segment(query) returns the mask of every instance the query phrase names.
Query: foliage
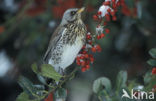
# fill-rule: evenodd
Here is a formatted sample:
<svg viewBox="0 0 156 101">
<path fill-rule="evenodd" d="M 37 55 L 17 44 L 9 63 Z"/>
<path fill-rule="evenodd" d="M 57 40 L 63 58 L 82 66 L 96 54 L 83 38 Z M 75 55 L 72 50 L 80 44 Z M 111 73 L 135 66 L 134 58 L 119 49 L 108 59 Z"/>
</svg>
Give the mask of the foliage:
<svg viewBox="0 0 156 101">
<path fill-rule="evenodd" d="M 156 88 L 156 74 L 152 73 L 151 70 L 147 72 L 146 72 L 143 77 L 144 81 L 143 83 L 138 83 L 137 80 L 133 79 L 135 80 L 129 80 L 128 82 L 127 77 L 127 72 L 125 71 L 120 71 L 117 76 L 116 81 L 116 83 L 114 87 L 112 88 L 110 87 L 111 83 L 109 79 L 106 77 L 101 77 L 94 81 L 93 86 L 93 92 L 97 95 L 99 100 L 102 101 L 106 101 L 104 100 L 109 101 L 136 101 L 137 99 L 126 98 L 122 98 L 123 93 L 123 89 L 127 91 L 129 95 L 130 94 L 131 94 L 132 89 L 136 90 L 134 91 L 139 91 L 154 92 L 155 94 Z M 150 50 L 149 53 L 154 59 L 156 55 L 156 49 L 154 48 Z M 155 65 L 148 60 L 149 65 L 154 66 L 156 66 L 156 65 Z M 145 100 L 149 101 L 146 99 L 142 99 L 139 101 L 147 101 Z M 105 87 L 102 87 L 103 86 Z"/>
<path fill-rule="evenodd" d="M 117 86 L 110 89 L 107 89 L 108 86 L 110 86 L 110 85 L 105 85 L 103 88 L 102 87 L 101 88 L 99 86 L 104 86 L 100 82 L 97 82 L 97 80 L 100 80 L 101 78 L 106 78 L 106 77 L 100 77 L 100 78 L 98 78 L 97 80 L 95 80 L 93 85 L 93 91 L 94 91 L 94 93 L 96 93 L 97 96 L 98 96 L 99 99 L 99 101 L 105 101 L 106 100 L 106 101 L 136 101 L 136 99 L 130 99 L 130 98 L 122 98 L 122 95 L 123 95 L 123 89 L 126 90 L 128 93 L 131 94 L 131 91 L 132 89 L 135 89 L 135 91 L 141 90 L 141 91 L 149 91 L 149 92 L 152 91 L 152 89 L 154 89 L 153 87 L 154 87 L 154 85 L 156 84 L 156 76 L 155 75 L 151 75 L 151 73 L 150 73 L 150 76 L 148 76 L 148 78 L 147 78 L 147 76 L 144 77 L 144 82 L 146 82 L 146 84 L 145 85 L 139 84 L 135 80 L 127 81 L 127 80 L 124 74 L 120 74 L 122 72 L 124 73 L 127 74 L 127 72 L 126 71 L 121 71 L 118 73 L 116 81 L 117 80 L 116 85 L 120 85 L 120 87 L 118 87 Z M 121 82 L 118 82 L 118 79 L 119 81 L 122 81 L 124 78 L 126 81 L 122 83 L 123 85 L 120 85 L 121 84 Z M 146 73 L 145 75 L 148 75 L 149 74 L 149 72 Z M 143 89 L 140 89 L 139 87 L 142 87 L 143 86 Z M 97 85 L 100 89 L 97 89 Z M 144 100 L 141 100 L 141 101 L 144 101 Z M 119 77 L 121 77 L 119 78 Z M 109 80 L 108 78 L 107 78 Z M 149 79 L 147 80 L 147 79 Z M 99 91 L 97 92 L 97 91 Z M 95 83 L 96 82 L 96 83 Z M 95 90 L 96 89 L 96 90 Z"/>
<path fill-rule="evenodd" d="M 23 92 L 20 94 L 16 100 L 17 101 L 23 101 L 24 98 L 27 101 L 39 101 L 45 99 L 45 97 L 47 97 L 50 93 L 55 91 L 56 89 L 56 96 L 54 97 L 59 98 L 65 97 L 66 99 L 67 94 L 65 93 L 67 93 L 65 89 L 60 87 L 62 86 L 61 85 L 71 77 L 75 71 L 73 72 L 69 75 L 65 77 L 66 76 L 62 77 L 59 73 L 57 73 L 51 65 L 45 64 L 41 65 L 41 69 L 40 71 L 36 64 L 33 64 L 32 66 L 32 70 L 38 75 L 51 79 L 52 79 L 58 82 L 59 84 L 56 85 L 52 84 L 54 85 L 49 84 L 48 86 L 48 90 L 45 90 L 44 85 L 34 85 L 31 81 L 26 78 L 22 76 L 19 79 L 19 83 L 22 88 L 23 88 Z M 65 80 L 60 80 L 61 78 Z"/>
<path fill-rule="evenodd" d="M 62 76 L 57 72 L 55 70 L 50 64 L 42 64 L 40 68 L 40 71 L 36 64 L 32 64 L 32 68 L 33 72 L 37 74 L 45 77 L 50 78 L 56 81 L 59 81 Z"/>
<path fill-rule="evenodd" d="M 14 62 L 15 66 L 14 70 L 18 69 L 18 73 L 22 74 L 26 74 L 28 77 L 32 77 L 33 82 L 23 76 L 19 77 L 19 85 L 23 88 L 23 92 L 18 96 L 17 101 L 26 101 L 30 100 L 34 101 L 46 98 L 51 92 L 55 90 L 57 94 L 53 97 L 64 98 L 67 94 L 66 89 L 60 87 L 66 82 L 74 78 L 76 69 L 68 75 L 62 76 L 57 73 L 51 65 L 44 64 L 39 67 L 35 64 L 32 65 L 32 69 L 36 75 L 45 78 L 49 78 L 59 82 L 59 85 L 46 84 L 50 90 L 45 90 L 43 84 L 37 85 L 33 83 L 37 81 L 37 79 L 33 77 L 31 72 L 30 74 L 30 65 L 35 61 L 40 63 L 44 53 L 47 47 L 48 41 L 53 31 L 60 21 L 64 11 L 69 8 L 74 7 L 79 7 L 86 6 L 86 18 L 85 22 L 87 25 L 89 33 L 87 33 L 87 40 L 88 45 L 83 48 L 82 53 L 79 54 L 77 58 L 77 64 L 81 66 L 83 72 L 87 70 L 93 66 L 97 68 L 91 68 L 91 71 L 100 73 L 102 71 L 107 71 L 112 72 L 112 68 L 116 70 L 123 67 L 121 66 L 114 68 L 114 64 L 129 64 L 133 66 L 132 72 L 139 74 L 143 72 L 148 68 L 142 69 L 143 65 L 147 59 L 147 50 L 155 46 L 155 17 L 155 0 L 120 0 L 122 1 L 121 5 L 117 7 L 110 4 L 109 0 L 41 0 L 16 0 L 19 5 L 19 10 L 14 13 L 6 13 L 2 21 L 0 18 L 0 48 L 6 50 L 9 56 Z M 153 57 L 146 62 L 152 67 L 152 73 L 151 70 L 143 74 L 144 83 L 138 83 L 136 79 L 128 80 L 128 73 L 125 71 L 120 71 L 117 76 L 115 86 L 108 77 L 101 77 L 96 80 L 93 84 L 93 92 L 98 96 L 99 100 L 108 100 L 119 101 L 123 100 L 129 101 L 129 99 L 121 99 L 122 93 L 122 87 L 128 92 L 133 88 L 140 86 L 140 85 L 144 87 L 142 90 L 147 91 L 155 90 L 155 86 L 156 82 L 155 78 L 156 70 L 156 48 L 152 48 L 148 53 Z M 112 7 L 116 12 L 113 12 L 109 9 L 107 10 L 109 14 L 104 15 L 103 10 L 103 5 Z M 133 65 L 137 63 L 137 67 L 141 67 L 141 70 L 136 70 L 138 69 Z M 101 57 L 94 52 L 101 52 Z M 97 61 L 94 65 L 90 65 L 95 61 L 95 56 Z M 91 48 L 89 52 L 86 47 Z M 99 6 L 101 7 L 97 13 L 98 7 Z M 130 68 L 126 71 L 130 72 Z M 103 66 L 107 67 L 109 68 L 103 68 Z M 85 75 L 92 75 L 91 73 Z M 112 0 L 114 2 L 118 0 Z M 111 20 L 115 21 L 117 22 L 112 22 Z M 132 62 L 135 61 L 136 63 Z"/>
<path fill-rule="evenodd" d="M 149 53 L 153 59 L 148 60 L 147 63 L 152 66 L 156 66 L 156 48 L 154 48 L 150 50 Z"/>
</svg>

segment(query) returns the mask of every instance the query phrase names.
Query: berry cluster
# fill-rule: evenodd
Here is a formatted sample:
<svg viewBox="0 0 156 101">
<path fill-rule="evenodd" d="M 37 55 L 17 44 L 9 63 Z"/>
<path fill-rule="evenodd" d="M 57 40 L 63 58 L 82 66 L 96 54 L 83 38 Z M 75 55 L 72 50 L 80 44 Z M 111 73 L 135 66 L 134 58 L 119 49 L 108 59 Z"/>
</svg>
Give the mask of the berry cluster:
<svg viewBox="0 0 156 101">
<path fill-rule="evenodd" d="M 99 10 L 96 15 L 93 16 L 93 19 L 98 21 L 102 21 L 101 20 L 104 16 L 106 21 L 110 21 L 111 20 L 111 16 L 112 16 L 112 20 L 115 21 L 116 21 L 117 17 L 116 16 L 117 8 L 121 5 L 121 1 L 124 1 L 122 0 L 104 0 L 106 1 L 102 3 L 104 4 L 99 8 Z"/>
<path fill-rule="evenodd" d="M 93 15 L 93 18 L 94 20 L 99 22 L 99 24 L 96 28 L 96 34 L 94 35 L 90 33 L 87 33 L 86 38 L 86 43 L 83 47 L 81 52 L 78 55 L 76 59 L 76 63 L 80 66 L 81 66 L 81 71 L 84 72 L 90 68 L 90 63 L 91 65 L 94 61 L 94 58 L 92 54 L 93 53 L 97 52 L 101 52 L 102 49 L 101 49 L 100 45 L 99 45 L 94 42 L 97 37 L 98 40 L 104 38 L 106 33 L 107 34 L 111 32 L 110 31 L 108 28 L 105 28 L 107 24 L 111 19 L 111 16 L 113 21 L 114 21 L 118 18 L 116 18 L 117 7 L 119 7 L 121 2 L 118 0 L 104 0 L 106 1 L 102 3 L 104 4 L 99 8 L 99 10 L 96 15 Z"/>
<path fill-rule="evenodd" d="M 80 55 L 79 53 L 76 59 L 77 66 L 78 65 L 82 67 L 81 70 L 83 72 L 84 72 L 90 68 L 90 64 L 94 62 L 94 58 L 92 54 L 91 55 L 90 50 L 91 48 L 92 52 L 97 52 L 95 51 L 100 52 L 101 51 L 101 47 L 98 45 L 93 45 L 93 38 L 91 34 L 89 33 L 87 33 L 86 37 L 86 41 L 87 41 L 85 45 L 83 47 L 81 53 L 80 51 Z"/>
</svg>

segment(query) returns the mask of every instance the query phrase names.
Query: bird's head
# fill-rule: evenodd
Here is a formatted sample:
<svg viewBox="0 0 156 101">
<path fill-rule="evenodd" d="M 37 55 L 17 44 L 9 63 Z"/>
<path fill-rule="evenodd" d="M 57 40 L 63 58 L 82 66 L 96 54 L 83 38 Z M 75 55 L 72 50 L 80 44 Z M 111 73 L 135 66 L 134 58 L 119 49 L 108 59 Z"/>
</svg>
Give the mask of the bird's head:
<svg viewBox="0 0 156 101">
<path fill-rule="evenodd" d="M 85 9 L 85 7 L 83 7 L 79 9 L 77 8 L 73 8 L 66 10 L 63 16 L 61 24 L 64 24 L 78 20 L 81 20 L 81 14 Z"/>
</svg>

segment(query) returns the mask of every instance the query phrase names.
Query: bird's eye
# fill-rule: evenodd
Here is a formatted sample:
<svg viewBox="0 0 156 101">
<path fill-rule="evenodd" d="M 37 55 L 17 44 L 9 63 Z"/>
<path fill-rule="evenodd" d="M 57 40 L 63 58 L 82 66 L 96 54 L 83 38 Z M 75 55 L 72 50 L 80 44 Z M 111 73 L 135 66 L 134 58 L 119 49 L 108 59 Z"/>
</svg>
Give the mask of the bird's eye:
<svg viewBox="0 0 156 101">
<path fill-rule="evenodd" d="M 75 15 L 76 13 L 76 11 L 71 11 L 71 16 Z"/>
</svg>

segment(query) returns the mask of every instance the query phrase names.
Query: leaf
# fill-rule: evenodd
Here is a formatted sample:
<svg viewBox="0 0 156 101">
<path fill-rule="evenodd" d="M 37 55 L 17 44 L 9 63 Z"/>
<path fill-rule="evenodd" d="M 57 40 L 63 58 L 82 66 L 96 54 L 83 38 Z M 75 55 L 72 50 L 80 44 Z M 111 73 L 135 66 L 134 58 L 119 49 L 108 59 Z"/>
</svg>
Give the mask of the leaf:
<svg viewBox="0 0 156 101">
<path fill-rule="evenodd" d="M 50 64 L 43 64 L 41 67 L 41 75 L 45 76 L 46 77 L 54 79 L 55 81 L 59 81 L 62 76 L 57 72 L 55 70 Z"/>
<path fill-rule="evenodd" d="M 117 76 L 117 82 L 116 80 L 117 90 L 118 90 L 125 87 L 126 86 L 127 76 L 127 72 L 125 71 L 120 71 Z"/>
<path fill-rule="evenodd" d="M 144 77 L 144 83 L 147 84 L 149 83 L 152 78 L 151 72 L 147 72 Z"/>
<path fill-rule="evenodd" d="M 70 80 L 71 80 L 75 77 L 75 73 L 73 73 L 69 79 Z"/>
<path fill-rule="evenodd" d="M 58 91 L 55 92 L 55 95 L 56 99 L 61 98 L 66 98 L 67 96 L 67 90 L 64 88 L 60 88 L 56 90 Z"/>
<path fill-rule="evenodd" d="M 39 71 L 37 65 L 36 64 L 32 64 L 32 68 L 33 72 L 35 72 L 37 74 L 41 75 L 45 77 L 51 78 L 57 81 L 59 81 L 62 76 L 57 72 L 55 70 L 50 64 L 43 64 L 41 67 L 41 72 Z"/>
<path fill-rule="evenodd" d="M 109 79 L 105 77 L 102 77 L 98 78 L 98 79 L 94 81 L 93 86 L 93 92 L 95 93 L 99 93 L 102 89 L 103 91 L 103 85 L 107 91 L 110 91 L 111 89 L 111 83 Z"/>
<path fill-rule="evenodd" d="M 156 48 L 154 48 L 150 50 L 149 53 L 153 58 L 156 58 Z"/>
<path fill-rule="evenodd" d="M 42 85 L 36 84 L 38 85 L 33 85 L 34 88 L 38 90 L 38 91 L 43 90 L 46 88 L 44 87 L 46 86 Z"/>
<path fill-rule="evenodd" d="M 42 85 L 33 85 L 33 83 L 29 80 L 26 78 L 22 76 L 21 75 L 18 82 L 19 84 L 22 88 L 27 95 L 28 93 L 28 95 L 31 99 L 31 101 L 39 101 L 44 98 L 47 92 L 47 91 L 44 90 L 44 86 Z"/>
<path fill-rule="evenodd" d="M 130 80 L 128 83 L 127 87 L 123 88 L 127 90 L 128 93 L 128 90 L 135 89 L 133 88 L 137 86 L 141 84 L 138 84 L 136 80 Z M 122 92 L 122 89 L 121 90 Z"/>
<path fill-rule="evenodd" d="M 34 99 L 33 100 L 29 99 L 29 95 L 25 92 L 23 92 L 19 95 L 18 96 L 16 99 L 16 101 L 42 101 L 45 97 L 46 96 L 42 96 Z"/>
<path fill-rule="evenodd" d="M 104 101 L 112 101 L 112 99 L 108 93 L 107 94 L 106 90 L 101 90 L 99 93 L 99 98 L 104 99 L 106 100 Z"/>
<path fill-rule="evenodd" d="M 151 59 L 147 61 L 148 64 L 152 66 L 156 66 L 156 60 L 152 59 Z"/>
<path fill-rule="evenodd" d="M 31 96 L 36 92 L 35 88 L 33 87 L 33 83 L 29 80 L 26 78 L 22 76 L 20 76 L 19 79 L 18 84 L 19 82 L 19 84 L 23 89 L 25 92 Z"/>
<path fill-rule="evenodd" d="M 152 75 L 151 79 L 148 85 L 145 87 L 145 91 L 148 90 L 146 91 L 151 91 L 151 90 L 156 84 L 156 76 L 154 75 Z"/>
<path fill-rule="evenodd" d="M 34 73 L 38 74 L 39 73 L 38 68 L 36 63 L 33 63 L 35 64 L 31 64 L 33 65 L 31 66 Z"/>
<path fill-rule="evenodd" d="M 23 92 L 19 95 L 18 96 L 16 100 L 17 101 L 29 101 L 29 95 L 28 97 L 27 93 Z"/>
</svg>

